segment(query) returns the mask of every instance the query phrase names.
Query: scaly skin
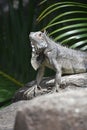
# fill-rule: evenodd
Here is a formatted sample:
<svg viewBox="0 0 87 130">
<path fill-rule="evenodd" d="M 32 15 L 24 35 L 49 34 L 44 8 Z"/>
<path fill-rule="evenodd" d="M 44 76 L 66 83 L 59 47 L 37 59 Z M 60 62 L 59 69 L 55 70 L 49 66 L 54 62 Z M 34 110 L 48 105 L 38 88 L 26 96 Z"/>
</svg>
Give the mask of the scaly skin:
<svg viewBox="0 0 87 130">
<path fill-rule="evenodd" d="M 78 51 L 71 49 L 65 47 L 60 45 L 61 44 L 56 43 L 50 38 L 47 36 L 46 32 L 43 32 L 39 31 L 37 32 L 31 32 L 29 36 L 30 38 L 32 49 L 32 54 L 31 63 L 34 69 L 38 69 L 37 78 L 36 76 L 37 83 L 37 87 L 36 89 L 35 87 L 35 92 L 37 88 L 42 89 L 41 88 L 39 85 L 41 81 L 44 74 L 45 67 L 51 68 L 52 69 L 56 72 L 55 79 L 55 91 L 59 92 L 58 91 L 60 90 L 61 80 L 61 76 L 64 74 L 75 74 L 87 72 L 87 54 L 86 52 Z"/>
</svg>

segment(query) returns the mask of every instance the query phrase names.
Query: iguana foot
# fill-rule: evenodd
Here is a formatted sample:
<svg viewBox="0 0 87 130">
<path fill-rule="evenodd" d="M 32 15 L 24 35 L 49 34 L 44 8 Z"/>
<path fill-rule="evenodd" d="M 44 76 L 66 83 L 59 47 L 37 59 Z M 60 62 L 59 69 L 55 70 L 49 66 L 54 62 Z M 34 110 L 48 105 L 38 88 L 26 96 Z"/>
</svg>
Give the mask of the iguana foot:
<svg viewBox="0 0 87 130">
<path fill-rule="evenodd" d="M 57 93 L 61 91 L 61 88 L 59 87 L 54 87 L 51 91 L 50 93 L 56 93 L 57 91 Z"/>
<path fill-rule="evenodd" d="M 34 96 L 36 97 L 42 90 L 40 86 L 37 87 L 36 85 L 34 88 Z"/>
</svg>

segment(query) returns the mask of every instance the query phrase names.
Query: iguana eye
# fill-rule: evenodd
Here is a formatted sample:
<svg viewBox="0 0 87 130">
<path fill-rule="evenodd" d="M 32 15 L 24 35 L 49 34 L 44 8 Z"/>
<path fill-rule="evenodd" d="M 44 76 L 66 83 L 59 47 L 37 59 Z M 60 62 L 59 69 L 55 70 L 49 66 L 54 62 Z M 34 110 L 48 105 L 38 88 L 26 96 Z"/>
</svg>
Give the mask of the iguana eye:
<svg viewBox="0 0 87 130">
<path fill-rule="evenodd" d="M 42 34 L 40 32 L 38 36 L 41 37 Z"/>
</svg>

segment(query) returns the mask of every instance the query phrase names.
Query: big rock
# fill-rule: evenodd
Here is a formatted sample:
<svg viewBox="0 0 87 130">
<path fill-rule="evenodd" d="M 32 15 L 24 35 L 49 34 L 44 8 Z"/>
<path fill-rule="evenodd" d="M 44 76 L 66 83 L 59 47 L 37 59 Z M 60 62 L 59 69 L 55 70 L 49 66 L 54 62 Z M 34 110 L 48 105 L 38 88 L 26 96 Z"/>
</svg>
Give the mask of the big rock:
<svg viewBox="0 0 87 130">
<path fill-rule="evenodd" d="M 87 88 L 81 88 L 77 90 L 70 90 L 58 93 L 50 94 L 43 96 L 38 97 L 32 100 L 27 102 L 27 104 L 26 104 L 18 110 L 16 117 L 14 128 L 14 130 L 87 130 Z"/>
</svg>

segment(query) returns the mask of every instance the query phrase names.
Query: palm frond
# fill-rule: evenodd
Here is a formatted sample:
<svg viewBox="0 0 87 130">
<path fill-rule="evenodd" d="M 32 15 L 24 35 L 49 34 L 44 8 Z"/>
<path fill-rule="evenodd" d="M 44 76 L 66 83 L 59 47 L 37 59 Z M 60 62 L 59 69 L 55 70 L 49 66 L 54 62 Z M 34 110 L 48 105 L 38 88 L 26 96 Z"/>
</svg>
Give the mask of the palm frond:
<svg viewBox="0 0 87 130">
<path fill-rule="evenodd" d="M 46 25 L 45 27 L 44 25 L 44 29 L 49 30 L 50 30 L 50 31 L 49 35 L 54 37 L 55 41 L 58 41 L 62 43 L 60 44 L 66 44 L 72 48 L 80 48 L 82 50 L 86 50 L 87 48 L 86 44 L 87 42 L 87 4 L 85 4 L 77 2 L 58 2 L 56 3 L 55 3 L 46 8 L 40 15 L 37 20 L 39 21 L 37 22 L 41 22 L 47 19 L 48 15 L 49 16 L 49 20 L 47 24 Z"/>
</svg>

